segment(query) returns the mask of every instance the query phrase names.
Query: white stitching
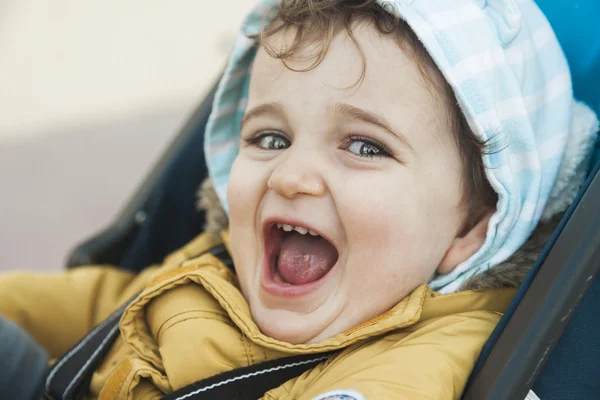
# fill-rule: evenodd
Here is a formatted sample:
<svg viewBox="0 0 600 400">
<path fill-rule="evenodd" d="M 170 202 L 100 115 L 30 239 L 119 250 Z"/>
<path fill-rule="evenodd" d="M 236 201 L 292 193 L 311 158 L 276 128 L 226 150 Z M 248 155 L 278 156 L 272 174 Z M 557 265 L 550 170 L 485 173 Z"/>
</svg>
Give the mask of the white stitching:
<svg viewBox="0 0 600 400">
<path fill-rule="evenodd" d="M 79 371 L 70 383 L 65 390 L 65 395 L 68 394 L 72 386 L 77 380 L 81 375 L 89 364 L 93 361 L 98 352 L 102 350 L 105 346 L 115 331 L 119 329 L 119 325 L 117 324 L 112 328 L 104 339 L 99 346 Z"/>
<path fill-rule="evenodd" d="M 322 361 L 327 359 L 330 356 L 323 356 L 315 359 L 303 361 L 281 366 L 274 367 L 240 376 L 225 380 L 208 386 L 203 388 L 198 389 L 185 395 L 179 397 L 174 400 L 182 400 L 199 393 L 204 392 L 223 385 L 236 381 L 259 375 L 284 369 L 288 368 Z"/>
<path fill-rule="evenodd" d="M 116 312 L 110 317 L 100 324 L 89 333 L 87 337 L 82 341 L 74 348 L 69 351 L 51 372 L 48 377 L 46 381 L 46 390 L 49 391 L 51 382 L 53 378 L 60 368 L 77 352 L 90 340 L 95 336 L 97 332 L 113 321 L 121 315 L 120 310 Z"/>
</svg>

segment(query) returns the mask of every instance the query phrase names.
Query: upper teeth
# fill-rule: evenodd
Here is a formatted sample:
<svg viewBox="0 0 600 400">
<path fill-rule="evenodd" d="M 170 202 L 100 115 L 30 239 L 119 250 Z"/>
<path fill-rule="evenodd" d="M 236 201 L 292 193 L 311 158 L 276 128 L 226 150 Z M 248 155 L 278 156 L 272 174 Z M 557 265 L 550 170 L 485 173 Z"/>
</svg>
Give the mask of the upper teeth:
<svg viewBox="0 0 600 400">
<path fill-rule="evenodd" d="M 288 225 L 288 224 L 277 223 L 277 227 L 284 230 L 285 232 L 289 232 L 293 230 L 303 235 L 305 235 L 308 233 L 313 236 L 317 236 L 319 235 L 315 232 L 304 227 Z"/>
</svg>

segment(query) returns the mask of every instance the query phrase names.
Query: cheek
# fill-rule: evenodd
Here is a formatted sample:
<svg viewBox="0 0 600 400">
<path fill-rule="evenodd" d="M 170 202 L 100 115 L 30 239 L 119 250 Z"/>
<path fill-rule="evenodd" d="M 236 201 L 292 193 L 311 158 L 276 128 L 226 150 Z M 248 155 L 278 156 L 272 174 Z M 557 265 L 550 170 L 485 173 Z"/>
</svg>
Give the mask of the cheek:
<svg viewBox="0 0 600 400">
<path fill-rule="evenodd" d="M 248 204 L 241 200 L 251 191 L 251 187 L 248 187 L 247 170 L 240 168 L 240 162 L 238 157 L 232 167 L 227 187 L 227 199 L 229 211 L 230 230 L 234 233 L 233 231 L 240 226 L 240 219 L 243 219 L 243 215 L 247 215 L 246 211 Z"/>
<path fill-rule="evenodd" d="M 260 239 L 256 228 L 257 212 L 267 182 L 253 163 L 238 156 L 232 167 L 228 185 L 229 226 L 230 240 L 236 271 L 243 289 L 247 285 L 256 266 L 258 243 Z"/>
<path fill-rule="evenodd" d="M 265 173 L 254 164 L 256 164 L 240 155 L 236 159 L 233 164 L 230 175 L 227 188 L 227 194 L 229 210 L 230 229 L 234 230 L 248 222 L 250 220 L 254 220 L 256 210 L 266 186 Z"/>
<path fill-rule="evenodd" d="M 419 194 L 415 189 L 410 176 L 399 174 L 394 174 L 390 176 L 368 176 L 363 179 L 345 180 L 350 183 L 340 188 L 340 194 L 337 204 L 345 231 L 349 234 L 350 245 L 355 246 L 360 243 L 362 251 L 379 253 L 381 249 L 391 249 L 396 248 L 399 242 L 404 242 L 412 237 L 419 229 L 418 216 L 423 213 L 418 200 Z"/>
<path fill-rule="evenodd" d="M 370 317 L 378 315 L 392 307 L 419 285 L 427 281 L 437 266 L 428 248 L 431 244 L 428 239 L 427 228 L 421 221 L 421 216 L 424 212 L 419 201 L 419 195 L 407 180 L 400 187 L 393 187 L 387 182 L 368 189 L 348 190 L 344 201 L 338 201 L 338 209 L 343 226 L 347 236 L 347 253 L 345 283 L 347 292 L 355 294 L 356 298 L 371 299 L 367 304 L 356 305 L 364 314 Z"/>
<path fill-rule="evenodd" d="M 399 288 L 398 282 L 411 287 L 426 282 L 437 267 L 450 241 L 450 235 L 442 232 L 444 225 L 439 223 L 443 213 L 439 209 L 441 200 L 437 194 L 429 188 L 416 184 L 416 179 L 409 175 L 399 174 L 380 181 L 371 179 L 369 189 L 365 190 L 358 180 L 353 181 L 356 188 L 346 187 L 343 205 L 337 203 L 341 219 L 348 237 L 348 263 L 354 267 L 352 273 L 361 284 L 368 281 L 379 287 L 384 286 Z"/>
</svg>

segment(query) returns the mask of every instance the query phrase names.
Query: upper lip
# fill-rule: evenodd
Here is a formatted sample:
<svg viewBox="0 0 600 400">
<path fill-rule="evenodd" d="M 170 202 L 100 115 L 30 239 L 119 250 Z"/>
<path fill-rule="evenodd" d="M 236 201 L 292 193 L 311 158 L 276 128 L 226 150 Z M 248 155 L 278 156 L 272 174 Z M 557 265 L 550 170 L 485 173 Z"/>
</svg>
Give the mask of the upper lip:
<svg viewBox="0 0 600 400">
<path fill-rule="evenodd" d="M 267 233 L 270 227 L 278 223 L 290 225 L 294 227 L 298 226 L 306 228 L 316 233 L 323 238 L 333 245 L 339 255 L 339 249 L 337 243 L 326 233 L 321 229 L 311 224 L 301 220 L 287 217 L 281 217 L 275 216 L 267 218 L 263 221 L 263 231 L 264 237 L 267 237 Z"/>
</svg>

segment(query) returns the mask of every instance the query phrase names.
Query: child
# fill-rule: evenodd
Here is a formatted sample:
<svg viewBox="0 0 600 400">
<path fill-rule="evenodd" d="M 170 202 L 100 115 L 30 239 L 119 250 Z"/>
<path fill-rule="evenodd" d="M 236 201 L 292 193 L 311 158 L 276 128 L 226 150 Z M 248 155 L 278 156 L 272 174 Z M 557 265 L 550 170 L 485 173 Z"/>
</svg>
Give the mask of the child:
<svg viewBox="0 0 600 400">
<path fill-rule="evenodd" d="M 585 115 L 591 135 L 594 118 L 586 108 L 574 113 L 568 67 L 549 25 L 533 2 L 456 0 L 337 1 L 333 0 L 263 0 L 247 18 L 216 96 L 205 145 L 211 179 L 229 226 L 213 226 L 158 267 L 149 268 L 136 276 L 110 268 L 80 268 L 58 276 L 9 275 L 0 280 L 0 312 L 27 330 L 55 357 L 62 355 L 80 338 L 133 296 L 119 323 L 121 333 L 92 375 L 88 394 L 93 398 L 155 398 L 220 373 L 294 355 L 326 353 L 322 363 L 266 393 L 264 399 L 405 398 L 459 399 L 481 348 L 511 300 L 526 265 L 521 263 L 517 272 L 505 262 L 524 244 L 544 214 L 547 220 L 565 208 L 556 206 L 554 186 L 572 133 L 572 115 Z M 223 243 L 234 259 L 235 273 L 207 251 Z M 210 204 L 210 184 L 206 184 L 203 201 Z M 583 170 L 584 158 L 575 162 Z M 209 215 L 214 220 L 214 200 Z"/>
</svg>

